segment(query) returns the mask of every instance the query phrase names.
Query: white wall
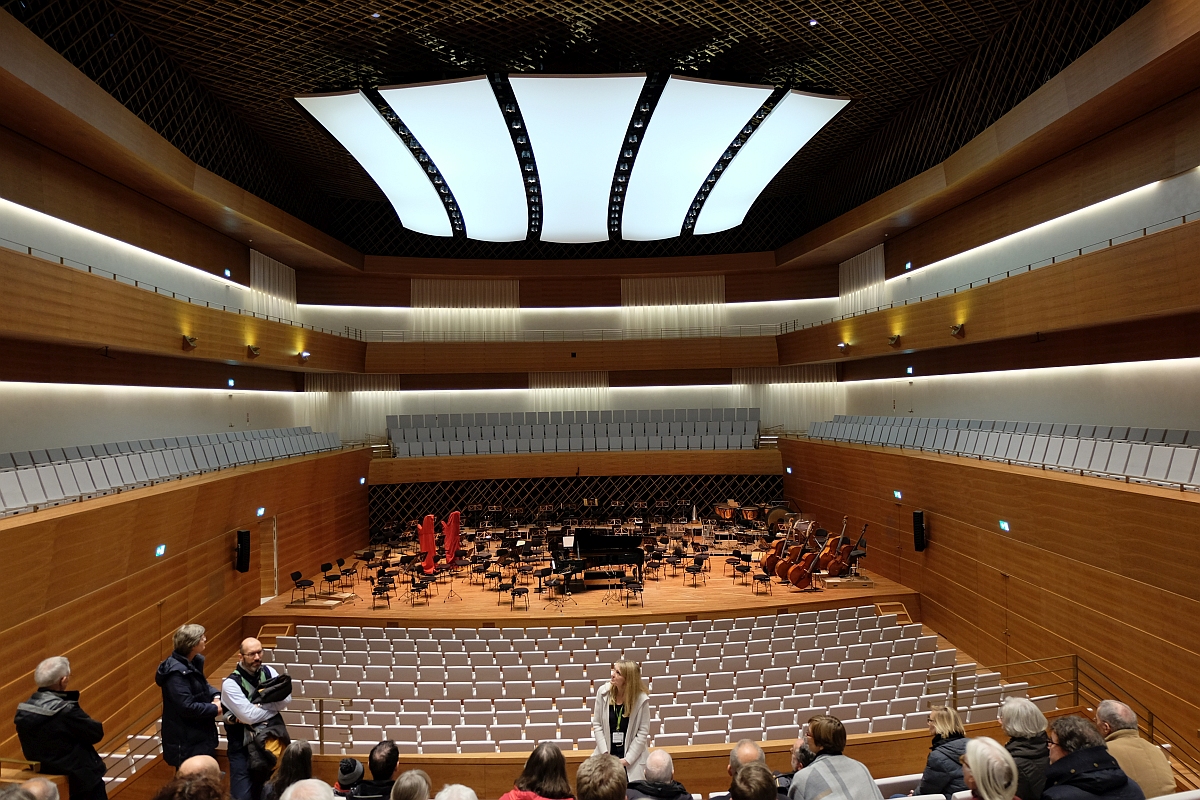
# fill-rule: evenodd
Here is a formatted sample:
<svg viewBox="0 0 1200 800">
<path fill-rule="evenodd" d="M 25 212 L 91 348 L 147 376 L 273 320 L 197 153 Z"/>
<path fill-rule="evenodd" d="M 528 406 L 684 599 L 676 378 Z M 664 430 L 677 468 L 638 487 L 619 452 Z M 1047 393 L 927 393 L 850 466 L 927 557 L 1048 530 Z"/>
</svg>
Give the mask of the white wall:
<svg viewBox="0 0 1200 800">
<path fill-rule="evenodd" d="M 1175 360 L 1038 369 L 979 374 L 936 376 L 845 383 L 846 414 L 1012 420 L 1187 429 L 1200 429 L 1200 359 Z"/>
<path fill-rule="evenodd" d="M 167 388 L 0 382 L 0 452 L 5 452 L 204 433 L 293 426 L 296 393 Z"/>
</svg>

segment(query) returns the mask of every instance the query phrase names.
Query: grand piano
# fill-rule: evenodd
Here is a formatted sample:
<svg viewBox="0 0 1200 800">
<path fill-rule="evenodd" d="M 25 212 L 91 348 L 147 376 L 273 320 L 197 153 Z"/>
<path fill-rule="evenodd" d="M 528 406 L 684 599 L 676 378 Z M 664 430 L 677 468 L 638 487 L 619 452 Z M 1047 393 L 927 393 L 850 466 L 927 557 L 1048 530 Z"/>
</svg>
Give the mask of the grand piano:
<svg viewBox="0 0 1200 800">
<path fill-rule="evenodd" d="M 623 535 L 608 533 L 607 529 L 575 528 L 574 552 L 576 557 L 585 564 L 583 578 L 585 585 L 589 579 L 599 580 L 603 577 L 599 573 L 617 566 L 632 566 L 638 580 L 642 581 L 642 570 L 645 560 L 645 554 L 642 548 L 643 537 L 639 535 Z M 591 576 L 587 573 L 598 573 Z"/>
</svg>

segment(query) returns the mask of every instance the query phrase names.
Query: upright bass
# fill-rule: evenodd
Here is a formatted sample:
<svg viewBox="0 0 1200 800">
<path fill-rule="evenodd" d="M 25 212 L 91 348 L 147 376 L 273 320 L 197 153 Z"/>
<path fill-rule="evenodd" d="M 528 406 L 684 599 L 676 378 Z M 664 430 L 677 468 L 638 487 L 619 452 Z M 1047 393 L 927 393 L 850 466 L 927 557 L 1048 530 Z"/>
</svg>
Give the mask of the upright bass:
<svg viewBox="0 0 1200 800">
<path fill-rule="evenodd" d="M 866 546 L 866 532 L 868 524 L 864 523 L 857 544 L 852 546 L 849 539 L 845 538 L 840 542 L 835 556 L 826 567 L 827 574 L 831 577 L 842 577 L 849 572 L 853 552 L 865 552 Z"/>
</svg>

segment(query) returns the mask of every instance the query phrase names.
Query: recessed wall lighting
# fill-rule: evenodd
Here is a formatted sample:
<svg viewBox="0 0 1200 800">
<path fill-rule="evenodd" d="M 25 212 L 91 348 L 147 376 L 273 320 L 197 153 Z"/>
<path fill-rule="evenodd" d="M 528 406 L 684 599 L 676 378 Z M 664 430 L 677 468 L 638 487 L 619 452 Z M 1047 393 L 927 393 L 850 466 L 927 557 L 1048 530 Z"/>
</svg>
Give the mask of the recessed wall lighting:
<svg viewBox="0 0 1200 800">
<path fill-rule="evenodd" d="M 790 465 L 786 467 L 786 472 L 787 474 L 791 474 L 793 473 L 793 469 Z"/>
<path fill-rule="evenodd" d="M 894 498 L 898 500 L 903 498 L 902 497 L 902 492 L 899 490 L 894 490 L 893 493 Z"/>
<path fill-rule="evenodd" d="M 160 557 L 164 556 L 166 551 L 166 544 L 161 544 L 156 547 L 155 552 L 155 556 Z"/>
<path fill-rule="evenodd" d="M 231 277 L 231 270 L 229 269 L 225 269 L 224 271 L 224 275 L 227 279 Z"/>
<path fill-rule="evenodd" d="M 230 387 L 234 387 L 235 385 L 235 379 L 231 378 L 229 378 L 227 382 L 228 386 Z"/>
<path fill-rule="evenodd" d="M 911 270 L 912 266 L 912 262 L 908 261 L 907 263 L 906 261 L 904 268 L 906 271 Z"/>
<path fill-rule="evenodd" d="M 360 477 L 359 482 L 360 485 L 365 485 L 366 480 L 365 477 Z"/>
<path fill-rule="evenodd" d="M 265 507 L 260 507 L 256 509 L 256 517 L 260 517 L 264 516 L 265 512 Z"/>
<path fill-rule="evenodd" d="M 913 375 L 914 373 L 914 368 L 915 367 L 910 366 L 906 367 L 906 374 L 909 375 Z"/>
<path fill-rule="evenodd" d="M 1010 524 L 1005 520 L 999 520 L 999 525 L 1000 529 L 1004 532 L 1010 532 Z"/>
</svg>

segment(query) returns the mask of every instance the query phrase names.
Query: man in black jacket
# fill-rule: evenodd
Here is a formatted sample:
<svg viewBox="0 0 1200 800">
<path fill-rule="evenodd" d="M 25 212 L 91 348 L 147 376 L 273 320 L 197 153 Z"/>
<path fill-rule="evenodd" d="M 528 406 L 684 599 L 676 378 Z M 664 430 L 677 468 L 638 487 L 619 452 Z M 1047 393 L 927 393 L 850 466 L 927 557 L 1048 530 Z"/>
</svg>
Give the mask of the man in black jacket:
<svg viewBox="0 0 1200 800">
<path fill-rule="evenodd" d="M 280 712 L 290 703 L 291 695 L 274 702 L 266 702 L 259 694 L 260 686 L 277 675 L 262 662 L 263 646 L 257 638 L 247 638 L 241 644 L 239 651 L 240 659 L 232 674 L 223 680 L 221 698 L 225 715 L 230 775 L 230 793 L 232 800 L 259 800 L 264 784 L 271 774 L 252 774 L 249 749 L 253 744 L 247 741 L 247 729 L 264 722 L 272 722 L 286 731 Z"/>
<path fill-rule="evenodd" d="M 399 774 L 399 754 L 397 746 L 393 741 L 385 740 L 374 747 L 369 754 L 368 765 L 372 778 L 371 780 L 360 780 L 355 786 L 351 796 L 363 800 L 388 800 L 393 786 Z"/>
<path fill-rule="evenodd" d="M 1139 786 L 1126 775 L 1108 751 L 1103 738 L 1091 721 L 1076 715 L 1058 717 L 1050 723 L 1049 738 L 1049 752 L 1050 764 L 1046 772 L 1046 781 L 1042 796 L 1043 800 L 1144 800 L 1145 796 Z"/>
<path fill-rule="evenodd" d="M 638 800 L 643 797 L 653 800 L 690 800 L 690 793 L 679 783 L 674 780 L 673 761 L 669 753 L 664 750 L 657 749 L 650 752 L 645 766 L 645 779 L 629 783 L 626 792 L 627 800 Z"/>
<path fill-rule="evenodd" d="M 39 688 L 29 699 L 18 706 L 14 724 L 26 759 L 40 762 L 43 773 L 67 775 L 72 800 L 105 800 L 106 794 L 103 778 L 107 768 L 93 746 L 103 739 L 103 724 L 93 719 L 78 706 L 79 693 L 66 689 L 70 676 L 70 666 L 67 658 L 61 656 L 44 659 L 34 671 L 34 679 Z"/>
</svg>

